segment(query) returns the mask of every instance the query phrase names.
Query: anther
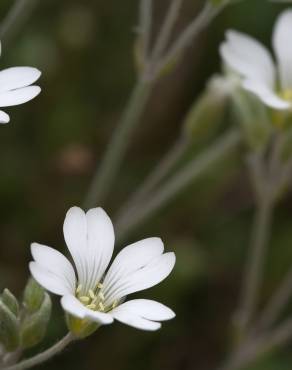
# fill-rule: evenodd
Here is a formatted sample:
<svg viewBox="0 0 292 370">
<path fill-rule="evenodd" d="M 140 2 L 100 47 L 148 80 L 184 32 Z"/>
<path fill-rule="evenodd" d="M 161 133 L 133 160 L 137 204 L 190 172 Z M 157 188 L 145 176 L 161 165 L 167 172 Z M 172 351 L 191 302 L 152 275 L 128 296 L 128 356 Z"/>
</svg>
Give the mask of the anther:
<svg viewBox="0 0 292 370">
<path fill-rule="evenodd" d="M 82 296 L 80 298 L 79 296 L 79 300 L 83 303 L 86 304 L 88 304 L 90 300 L 90 298 L 86 296 Z"/>
<path fill-rule="evenodd" d="M 101 299 L 102 300 L 104 301 L 105 299 L 104 294 L 100 291 L 98 294 L 98 295 Z"/>
<path fill-rule="evenodd" d="M 102 302 L 99 302 L 99 307 L 102 312 L 103 310 L 104 312 L 105 308 Z"/>
<path fill-rule="evenodd" d="M 90 304 L 86 306 L 88 309 L 95 310 L 96 309 L 96 305 L 91 303 L 92 304 Z"/>
<path fill-rule="evenodd" d="M 93 290 L 90 289 L 88 293 L 89 293 L 90 298 L 93 299 L 95 298 L 95 294 L 94 294 Z"/>
</svg>

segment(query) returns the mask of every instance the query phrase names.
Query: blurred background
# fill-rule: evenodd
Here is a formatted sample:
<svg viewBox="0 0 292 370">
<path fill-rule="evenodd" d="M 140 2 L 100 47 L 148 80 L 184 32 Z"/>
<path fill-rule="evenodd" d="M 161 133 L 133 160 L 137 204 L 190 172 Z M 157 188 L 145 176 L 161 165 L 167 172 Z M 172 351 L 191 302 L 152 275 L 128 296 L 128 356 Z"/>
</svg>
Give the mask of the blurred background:
<svg viewBox="0 0 292 370">
<path fill-rule="evenodd" d="M 2 46 L 1 68 L 20 65 L 35 66 L 43 72 L 40 82 L 43 91 L 37 99 L 23 106 L 7 109 L 11 117 L 11 124 L 0 127 L 0 205 L 0 288 L 9 287 L 14 294 L 20 296 L 29 274 L 30 243 L 36 241 L 65 251 L 62 230 L 64 216 L 69 206 L 82 204 L 93 174 L 108 141 L 120 117 L 136 79 L 133 46 L 137 21 L 138 1 L 93 0 L 89 1 L 65 0 L 36 0 L 31 16 L 13 28 Z M 176 319 L 163 325 L 162 330 L 154 333 L 142 332 L 118 323 L 101 329 L 93 336 L 73 346 L 51 362 L 42 365 L 41 369 L 171 370 L 186 369 L 215 369 L 227 352 L 232 340 L 231 319 L 237 303 L 242 271 L 248 246 L 253 207 L 244 161 L 236 154 L 216 168 L 165 207 L 154 217 L 129 234 L 124 244 L 150 236 L 162 236 L 168 250 L 174 250 L 177 255 L 177 263 L 174 271 L 168 279 L 158 286 L 136 296 L 156 299 L 171 307 L 177 314 Z M 227 28 L 233 28 L 250 33 L 270 47 L 271 32 L 278 13 L 288 5 L 281 5 L 262 0 L 245 0 L 226 9 L 193 44 L 171 73 L 157 83 L 133 139 L 109 200 L 102 205 L 112 217 L 181 133 L 183 118 L 211 75 L 222 70 L 217 48 Z M 286 199 L 277 209 L 265 272 L 265 283 L 262 294 L 264 303 L 292 263 L 291 199 Z M 264 370 L 290 370 L 292 366 L 292 352 L 290 346 L 281 351 L 262 358 L 247 369 Z M 54 298 L 53 316 L 46 339 L 36 350 L 45 348 L 66 332 L 65 324 L 58 300 Z M 185 0 L 174 35 L 196 15 L 204 2 L 196 0 Z M 154 1 L 154 32 L 158 29 L 169 4 L 168 0 Z M 12 0 L 0 0 L 0 20 L 4 19 L 12 4 Z M 209 143 L 194 146 L 194 153 Z"/>
</svg>

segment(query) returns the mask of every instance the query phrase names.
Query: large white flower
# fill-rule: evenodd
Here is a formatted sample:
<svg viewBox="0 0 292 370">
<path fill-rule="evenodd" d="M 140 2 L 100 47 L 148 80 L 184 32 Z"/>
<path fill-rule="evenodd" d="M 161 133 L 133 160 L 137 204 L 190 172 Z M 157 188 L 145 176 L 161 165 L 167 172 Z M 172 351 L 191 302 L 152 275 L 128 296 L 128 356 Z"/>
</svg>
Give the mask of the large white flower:
<svg viewBox="0 0 292 370">
<path fill-rule="evenodd" d="M 103 209 L 99 208 L 90 209 L 87 213 L 77 207 L 73 207 L 67 213 L 64 223 L 64 234 L 65 240 L 76 267 L 76 274 L 72 265 L 66 257 L 56 250 L 33 242 L 31 249 L 34 261 L 30 263 L 30 270 L 34 278 L 45 288 L 53 293 L 62 296 L 61 303 L 65 311 L 78 318 L 91 320 L 101 324 L 111 324 L 114 319 L 137 328 L 147 330 L 158 330 L 161 325 L 159 321 L 168 320 L 175 316 L 172 310 L 154 300 L 136 299 L 123 303 L 126 296 L 132 293 L 152 287 L 166 278 L 173 269 L 175 262 L 175 253 L 163 253 L 164 247 L 160 238 L 148 238 L 125 247 L 116 257 L 108 270 L 107 269 L 113 253 L 114 245 L 114 229 L 110 219 Z"/>
<path fill-rule="evenodd" d="M 41 73 L 38 69 L 29 67 L 13 67 L 0 71 L 0 108 L 13 106 L 22 104 L 32 99 L 38 95 L 41 90 L 39 86 L 29 86 L 32 84 L 40 77 Z M 10 118 L 8 114 L 1 110 L 0 111 L 0 124 L 5 124 L 9 122 Z M 1 43 L 0 45 L 0 57 L 1 55 Z"/>
<path fill-rule="evenodd" d="M 220 52 L 223 59 L 228 66 L 243 77 L 243 87 L 258 96 L 266 105 L 276 109 L 292 109 L 292 44 L 291 40 L 292 30 L 292 10 L 290 9 L 283 12 L 279 17 L 276 22 L 273 34 L 273 47 L 276 58 L 276 64 L 270 53 L 261 43 L 249 36 L 232 30 L 227 31 L 226 36 L 226 41 L 220 46 Z"/>
</svg>

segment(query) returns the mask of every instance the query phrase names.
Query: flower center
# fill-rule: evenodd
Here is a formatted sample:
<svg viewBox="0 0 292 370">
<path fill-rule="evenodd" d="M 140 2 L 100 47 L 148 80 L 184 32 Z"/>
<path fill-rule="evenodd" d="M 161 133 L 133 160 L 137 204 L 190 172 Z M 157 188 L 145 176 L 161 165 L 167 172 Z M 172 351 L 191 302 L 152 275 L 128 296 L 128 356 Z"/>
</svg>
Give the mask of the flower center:
<svg viewBox="0 0 292 370">
<path fill-rule="evenodd" d="M 281 98 L 287 101 L 292 103 L 292 88 L 288 89 L 286 89 L 281 91 L 279 94 Z"/>
<path fill-rule="evenodd" d="M 94 311 L 107 312 L 113 309 L 117 306 L 117 302 L 116 301 L 111 305 L 110 306 L 106 305 L 105 301 L 105 297 L 102 291 L 104 285 L 99 282 L 98 282 L 95 287 L 94 289 L 89 289 L 87 293 L 83 294 L 82 291 L 82 285 L 78 285 L 77 289 L 76 290 L 76 296 L 83 305 L 87 308 Z"/>
</svg>

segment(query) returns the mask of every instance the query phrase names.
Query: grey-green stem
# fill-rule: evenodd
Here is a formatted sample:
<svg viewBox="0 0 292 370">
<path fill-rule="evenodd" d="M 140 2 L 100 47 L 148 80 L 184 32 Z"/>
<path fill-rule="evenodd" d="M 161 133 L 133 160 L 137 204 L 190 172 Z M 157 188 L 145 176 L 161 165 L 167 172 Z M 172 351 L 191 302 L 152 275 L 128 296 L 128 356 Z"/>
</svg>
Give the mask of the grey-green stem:
<svg viewBox="0 0 292 370">
<path fill-rule="evenodd" d="M 160 209 L 175 196 L 183 190 L 198 178 L 206 171 L 220 161 L 229 154 L 237 147 L 241 140 L 241 133 L 237 130 L 233 130 L 226 133 L 216 140 L 215 144 L 214 144 L 209 147 L 201 154 L 176 173 L 167 181 L 166 185 L 162 186 L 158 191 L 141 204 L 139 206 L 128 218 L 119 219 L 116 224 L 118 237 L 119 239 L 123 239 L 128 232 L 141 223 L 146 221 L 151 216 Z"/>
<path fill-rule="evenodd" d="M 71 333 L 69 333 L 58 342 L 48 349 L 43 352 L 36 355 L 28 359 L 26 359 L 13 366 L 6 367 L 2 370 L 21 370 L 28 369 L 45 362 L 57 355 L 61 352 L 71 343 L 76 339 Z"/>
<path fill-rule="evenodd" d="M 122 119 L 115 131 L 108 145 L 104 156 L 94 176 L 88 192 L 84 204 L 85 208 L 94 206 L 98 203 L 102 203 L 107 196 L 111 188 L 123 160 L 131 138 L 133 131 L 139 122 L 152 88 L 155 82 L 159 77 L 160 73 L 172 60 L 176 58 L 178 50 L 181 53 L 184 49 L 209 23 L 222 10 L 224 6 L 213 6 L 208 4 L 186 30 L 182 34 L 170 49 L 170 53 L 166 53 L 166 57 L 162 57 L 161 60 L 151 61 L 151 52 L 149 59 L 145 61 L 145 68 L 142 72 L 139 80 L 132 94 Z M 146 27 L 146 34 L 149 38 L 149 25 L 152 19 L 148 16 L 144 18 L 144 14 L 140 15 L 140 19 L 143 20 L 142 31 Z M 163 44 L 167 39 L 175 18 L 172 12 L 169 13 L 172 17 L 171 21 L 165 32 L 166 37 L 163 37 Z M 144 9 L 149 11 L 151 3 L 144 2 L 144 7 L 140 6 L 140 12 Z M 146 51 L 144 46 L 144 56 Z"/>
<path fill-rule="evenodd" d="M 0 25 L 0 40 L 6 43 L 9 41 L 22 25 L 28 19 L 36 4 L 38 0 L 15 0 L 15 1 L 9 12 L 4 20 Z"/>
<path fill-rule="evenodd" d="M 155 189 L 159 184 L 169 173 L 182 157 L 186 151 L 189 145 L 189 139 L 184 135 L 178 139 L 154 169 L 144 181 L 138 189 L 130 198 L 127 202 L 122 208 L 117 216 L 117 219 L 123 219 L 124 217 L 128 218 L 133 211 L 138 207 L 140 202 L 147 198 Z"/>
</svg>

